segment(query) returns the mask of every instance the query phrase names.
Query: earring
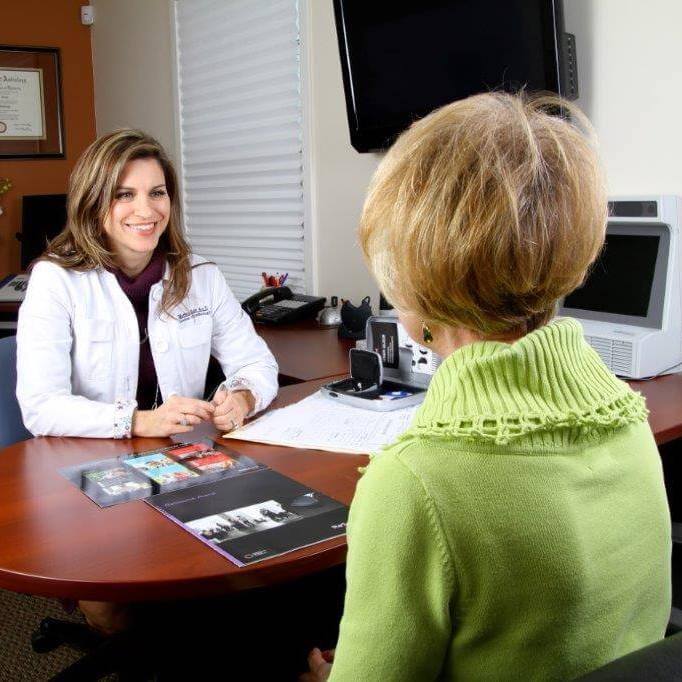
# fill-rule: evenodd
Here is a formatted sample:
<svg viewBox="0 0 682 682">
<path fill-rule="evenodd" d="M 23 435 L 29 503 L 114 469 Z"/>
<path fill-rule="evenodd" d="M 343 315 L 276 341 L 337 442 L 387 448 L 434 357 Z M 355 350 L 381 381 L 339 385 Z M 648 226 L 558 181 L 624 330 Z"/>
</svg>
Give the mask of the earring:
<svg viewBox="0 0 682 682">
<path fill-rule="evenodd" d="M 430 329 L 426 323 L 422 321 L 422 334 L 424 343 L 428 345 L 433 342 L 433 335 Z"/>
</svg>

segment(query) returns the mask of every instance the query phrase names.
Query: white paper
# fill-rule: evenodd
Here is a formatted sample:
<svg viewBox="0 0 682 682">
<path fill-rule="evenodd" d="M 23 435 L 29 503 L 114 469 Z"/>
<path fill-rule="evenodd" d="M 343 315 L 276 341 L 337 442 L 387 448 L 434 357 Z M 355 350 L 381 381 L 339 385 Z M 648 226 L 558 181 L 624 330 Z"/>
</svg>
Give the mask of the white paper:
<svg viewBox="0 0 682 682">
<path fill-rule="evenodd" d="M 418 406 L 386 412 L 375 412 L 342 404 L 316 393 L 295 404 L 269 412 L 256 420 L 237 430 L 224 435 L 224 437 L 307 449 L 315 449 L 356 454 L 369 454 L 392 442 L 409 427 Z"/>
</svg>

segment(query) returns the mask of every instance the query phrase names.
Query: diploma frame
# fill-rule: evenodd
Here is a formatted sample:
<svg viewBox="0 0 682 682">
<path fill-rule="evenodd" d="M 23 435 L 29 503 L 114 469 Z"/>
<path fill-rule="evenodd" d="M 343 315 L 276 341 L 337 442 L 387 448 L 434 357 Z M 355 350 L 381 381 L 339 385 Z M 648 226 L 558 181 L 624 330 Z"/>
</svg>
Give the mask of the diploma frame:
<svg viewBox="0 0 682 682">
<path fill-rule="evenodd" d="M 40 86 L 31 90 L 34 101 L 24 102 L 14 101 L 4 102 L 0 101 L 0 130 L 4 125 L 6 132 L 11 122 L 3 122 L 3 111 L 12 115 L 15 126 L 22 124 L 24 128 L 30 129 L 32 125 L 20 120 L 25 111 L 32 111 L 34 119 L 42 117 L 42 127 L 34 122 L 35 130 L 4 137 L 0 131 L 0 159 L 64 158 L 64 133 L 63 128 L 60 53 L 59 48 L 0 45 L 0 72 L 14 72 L 18 78 L 22 78 L 22 72 L 30 72 L 28 76 L 37 72 L 39 77 L 32 79 Z"/>
</svg>

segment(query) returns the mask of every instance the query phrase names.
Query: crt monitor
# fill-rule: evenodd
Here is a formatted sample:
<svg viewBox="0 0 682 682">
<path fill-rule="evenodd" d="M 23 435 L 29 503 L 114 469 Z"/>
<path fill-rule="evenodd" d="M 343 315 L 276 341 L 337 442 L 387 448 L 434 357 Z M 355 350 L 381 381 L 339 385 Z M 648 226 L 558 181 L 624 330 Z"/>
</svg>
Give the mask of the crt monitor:
<svg viewBox="0 0 682 682">
<path fill-rule="evenodd" d="M 640 226 L 615 223 L 608 226 L 604 247 L 589 273 L 584 284 L 565 298 L 562 313 L 579 318 L 661 329 L 662 324 L 670 245 L 670 231 L 663 225 Z"/>
<path fill-rule="evenodd" d="M 559 314 L 575 318 L 582 324 L 586 340 L 614 373 L 627 378 L 645 378 L 672 371 L 682 362 L 682 291 L 680 279 L 680 260 L 682 245 L 679 234 L 682 211 L 682 198 L 670 195 L 619 198 L 611 201 L 604 247 L 589 271 L 583 285 L 564 298 Z"/>
</svg>

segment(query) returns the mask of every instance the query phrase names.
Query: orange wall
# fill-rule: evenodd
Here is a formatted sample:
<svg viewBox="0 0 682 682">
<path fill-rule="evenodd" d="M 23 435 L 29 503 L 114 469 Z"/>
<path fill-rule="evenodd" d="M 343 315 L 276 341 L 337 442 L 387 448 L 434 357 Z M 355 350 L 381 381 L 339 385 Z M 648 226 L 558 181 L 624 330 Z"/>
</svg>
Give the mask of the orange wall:
<svg viewBox="0 0 682 682">
<path fill-rule="evenodd" d="M 82 151 L 95 137 L 94 97 L 90 29 L 80 23 L 80 10 L 83 0 L 9 0 L 2 3 L 0 14 L 0 45 L 18 45 L 60 47 L 62 84 L 62 106 L 65 143 L 65 158 L 37 160 L 29 159 L 0 159 L 0 178 L 10 178 L 14 188 L 0 198 L 0 204 L 4 209 L 4 214 L 0 216 L 0 277 L 18 271 L 20 262 L 20 245 L 13 236 L 21 229 L 21 197 L 25 194 L 62 193 L 66 191 L 69 173 Z"/>
</svg>

